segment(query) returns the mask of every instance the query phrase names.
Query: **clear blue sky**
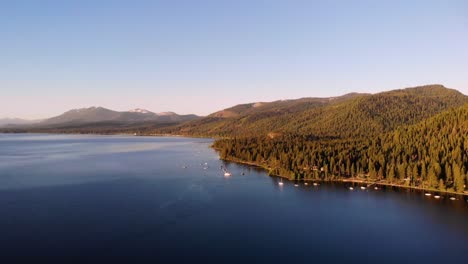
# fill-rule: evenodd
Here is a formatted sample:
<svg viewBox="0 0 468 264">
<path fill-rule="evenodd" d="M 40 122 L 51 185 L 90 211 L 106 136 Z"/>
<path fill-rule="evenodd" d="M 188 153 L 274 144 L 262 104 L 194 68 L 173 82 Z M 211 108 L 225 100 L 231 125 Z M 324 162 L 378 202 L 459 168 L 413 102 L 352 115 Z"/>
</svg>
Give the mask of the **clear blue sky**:
<svg viewBox="0 0 468 264">
<path fill-rule="evenodd" d="M 379 1 L 303 1 L 245 0 L 227 1 L 218 0 L 116 1 L 12 0 L 0 2 L 0 117 L 41 118 L 59 114 L 69 109 L 92 106 L 102 106 L 117 110 L 125 110 L 140 107 L 157 112 L 164 111 L 205 114 L 240 103 L 291 98 L 336 96 L 351 92 L 374 92 L 425 84 L 440 83 L 468 94 L 468 1 L 403 0 Z"/>
</svg>

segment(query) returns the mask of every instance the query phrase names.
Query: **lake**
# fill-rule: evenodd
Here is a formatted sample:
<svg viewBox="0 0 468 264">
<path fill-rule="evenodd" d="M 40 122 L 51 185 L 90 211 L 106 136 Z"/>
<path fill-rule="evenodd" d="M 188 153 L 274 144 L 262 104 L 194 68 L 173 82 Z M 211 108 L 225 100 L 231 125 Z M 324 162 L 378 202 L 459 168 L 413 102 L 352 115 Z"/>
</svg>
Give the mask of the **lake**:
<svg viewBox="0 0 468 264">
<path fill-rule="evenodd" d="M 468 258 L 468 203 L 463 198 L 455 201 L 425 197 L 423 193 L 404 190 L 348 190 L 344 184 L 323 184 L 318 187 L 299 185 L 287 182 L 281 187 L 276 179 L 259 169 L 220 161 L 215 151 L 210 148 L 212 139 L 164 137 L 99 136 L 22 134 L 0 134 L 0 259 L 5 263 L 22 260 L 110 262 L 121 261 L 164 263 L 184 262 L 283 263 L 409 263 L 461 263 Z M 232 175 L 225 178 L 220 166 L 225 166 Z"/>
</svg>

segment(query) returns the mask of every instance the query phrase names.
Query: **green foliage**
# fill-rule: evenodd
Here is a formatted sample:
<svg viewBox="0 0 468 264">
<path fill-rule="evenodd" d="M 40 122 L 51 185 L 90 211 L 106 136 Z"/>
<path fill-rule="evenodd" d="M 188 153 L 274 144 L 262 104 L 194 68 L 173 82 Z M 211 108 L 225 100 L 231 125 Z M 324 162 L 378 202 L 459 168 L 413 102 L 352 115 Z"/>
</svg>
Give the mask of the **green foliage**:
<svg viewBox="0 0 468 264">
<path fill-rule="evenodd" d="M 402 125 L 415 124 L 451 107 L 458 107 L 468 102 L 468 97 L 454 90 L 448 89 L 440 85 L 433 85 L 386 92 L 373 95 L 365 94 L 351 94 L 334 98 L 306 98 L 295 100 L 285 100 L 268 103 L 239 105 L 213 114 L 205 118 L 185 123 L 179 126 L 164 129 L 160 131 L 179 134 L 221 137 L 232 137 L 292 134 L 309 135 L 321 140 L 372 137 L 391 131 Z M 392 144 L 401 143 L 400 134 L 395 134 Z"/>
<path fill-rule="evenodd" d="M 227 139 L 218 139 L 213 146 L 221 151 L 222 157 L 253 162 L 272 169 L 273 173 L 302 178 L 315 178 L 319 169 L 319 178 L 326 179 L 355 176 L 372 179 L 383 179 L 387 181 L 401 184 L 443 190 L 452 188 L 459 192 L 463 192 L 465 183 L 465 172 L 468 167 L 468 152 L 466 148 L 468 140 L 468 103 L 461 107 L 449 110 L 414 125 L 400 127 L 393 131 L 369 138 L 330 139 L 326 140 L 299 134 L 287 134 L 271 138 L 267 136 L 247 137 L 238 137 Z M 256 160 L 251 160 L 253 155 L 257 156 Z"/>
</svg>

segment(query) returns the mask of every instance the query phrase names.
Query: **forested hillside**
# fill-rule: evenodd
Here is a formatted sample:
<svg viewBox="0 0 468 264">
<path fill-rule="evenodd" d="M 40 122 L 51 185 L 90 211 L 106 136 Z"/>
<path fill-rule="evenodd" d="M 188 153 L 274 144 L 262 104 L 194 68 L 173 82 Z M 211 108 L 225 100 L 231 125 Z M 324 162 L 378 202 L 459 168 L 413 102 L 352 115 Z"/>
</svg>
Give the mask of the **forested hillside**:
<svg viewBox="0 0 468 264">
<path fill-rule="evenodd" d="M 466 182 L 468 163 L 468 103 L 460 107 L 450 109 L 430 118 L 413 125 L 402 126 L 390 132 L 383 133 L 371 138 L 352 138 L 329 140 L 318 140 L 314 137 L 302 134 L 286 134 L 272 138 L 264 135 L 253 137 L 237 137 L 229 139 L 217 140 L 214 145 L 220 152 L 221 158 L 226 159 L 253 163 L 269 169 L 272 174 L 287 176 L 291 179 L 319 179 L 328 180 L 346 177 L 356 177 L 364 179 L 444 191 L 454 191 L 462 193 Z M 354 109 L 367 109 L 371 106 L 376 108 L 390 97 L 396 97 L 402 101 L 409 100 L 402 90 L 403 97 L 396 92 L 377 97 L 373 104 L 367 100 L 365 106 L 358 106 Z M 385 121 L 390 120 L 382 129 L 389 129 L 405 115 L 398 113 L 390 113 L 378 112 L 374 116 L 381 116 Z M 419 104 L 411 114 L 411 118 L 421 118 L 429 113 L 421 112 L 429 107 Z M 414 101 L 434 102 L 438 107 L 442 106 L 436 100 L 410 99 Z M 403 107 L 400 111 L 412 111 Z M 361 102 L 366 99 L 359 98 L 357 102 Z M 435 90 L 436 96 L 439 91 Z M 368 109 L 364 111 L 371 113 Z"/>
<path fill-rule="evenodd" d="M 226 137 L 239 136 L 255 136 L 271 134 L 298 134 L 327 139 L 332 138 L 356 138 L 374 136 L 391 131 L 397 127 L 403 125 L 414 124 L 452 107 L 461 106 L 468 101 L 468 97 L 455 90 L 448 89 L 440 85 L 432 85 L 386 92 L 373 95 L 365 94 L 351 94 L 340 97 L 330 98 L 306 98 L 295 100 L 278 101 L 269 103 L 257 103 L 241 105 L 218 112 L 204 118 L 185 123 L 176 127 L 172 127 L 164 130 L 165 133 Z"/>
</svg>

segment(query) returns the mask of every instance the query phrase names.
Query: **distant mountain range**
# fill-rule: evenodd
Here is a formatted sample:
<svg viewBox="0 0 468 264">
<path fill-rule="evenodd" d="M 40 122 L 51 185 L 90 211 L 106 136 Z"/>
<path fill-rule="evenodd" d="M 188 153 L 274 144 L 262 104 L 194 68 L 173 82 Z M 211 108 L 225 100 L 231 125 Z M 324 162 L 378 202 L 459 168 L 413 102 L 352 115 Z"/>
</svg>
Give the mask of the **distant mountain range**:
<svg viewBox="0 0 468 264">
<path fill-rule="evenodd" d="M 70 124 L 77 125 L 75 124 L 98 123 L 104 122 L 127 123 L 152 122 L 182 122 L 192 120 L 199 117 L 195 115 L 179 115 L 173 112 L 155 113 L 139 108 L 122 112 L 115 111 L 101 107 L 92 107 L 88 108 L 74 109 L 66 112 L 61 115 L 44 120 L 36 125 L 44 126 Z"/>
<path fill-rule="evenodd" d="M 70 110 L 61 115 L 33 123 L 23 122 L 5 122 L 10 124 L 8 132 L 108 133 L 171 134 L 194 136 L 224 137 L 293 134 L 309 135 L 315 138 L 332 138 L 371 137 L 382 133 L 391 131 L 400 126 L 415 124 L 446 110 L 468 103 L 468 96 L 457 91 L 440 85 L 428 85 L 396 90 L 374 94 L 352 93 L 337 97 L 321 98 L 304 98 L 292 100 L 282 100 L 270 102 L 259 102 L 237 105 L 211 114 L 205 117 L 201 117 L 194 115 L 181 115 L 171 112 L 155 113 L 141 108 L 120 112 L 100 107 L 94 107 Z"/>
<path fill-rule="evenodd" d="M 0 126 L 12 129 L 24 129 L 28 131 L 32 131 L 48 129 L 67 128 L 100 127 L 105 126 L 124 127 L 135 126 L 140 127 L 144 124 L 149 125 L 162 124 L 169 125 L 173 125 L 199 118 L 199 116 L 193 115 L 179 115 L 173 112 L 154 113 L 144 109 L 139 108 L 121 112 L 108 109 L 101 107 L 90 107 L 70 110 L 58 116 L 42 120 L 32 121 L 17 119 L 0 119 Z"/>
</svg>

